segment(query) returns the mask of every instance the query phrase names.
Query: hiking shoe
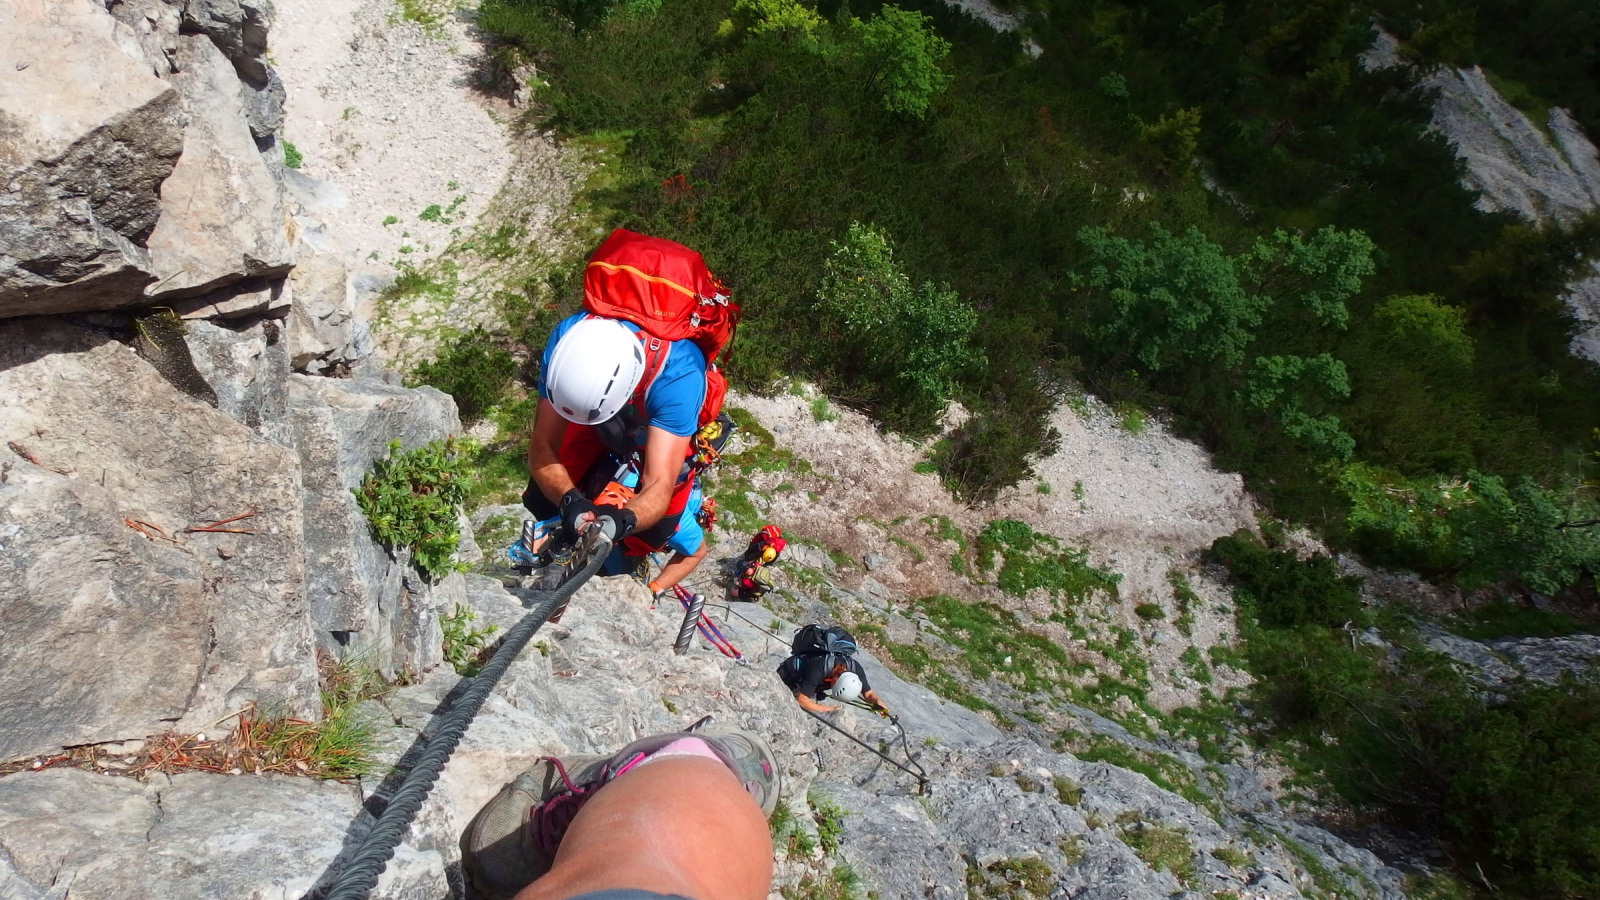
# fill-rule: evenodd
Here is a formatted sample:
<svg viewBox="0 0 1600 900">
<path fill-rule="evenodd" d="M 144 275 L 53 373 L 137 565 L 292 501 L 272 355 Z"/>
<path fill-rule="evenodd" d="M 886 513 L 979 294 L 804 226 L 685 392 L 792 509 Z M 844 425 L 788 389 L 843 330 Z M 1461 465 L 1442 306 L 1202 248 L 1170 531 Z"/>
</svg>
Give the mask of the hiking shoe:
<svg viewBox="0 0 1600 900">
<path fill-rule="evenodd" d="M 672 733 L 639 739 L 611 756 L 546 757 L 505 786 L 470 822 L 461 839 L 463 875 L 476 892 L 487 900 L 507 900 L 548 871 L 562 836 L 592 794 L 618 776 L 657 759 L 688 755 L 711 756 L 730 768 L 769 819 L 780 797 L 781 778 L 771 749 L 759 735 L 746 731 L 710 729 L 693 733 Z"/>
<path fill-rule="evenodd" d="M 541 565 L 540 556 L 531 549 L 541 535 L 537 521 L 529 519 L 523 521 L 519 538 L 507 548 L 506 555 L 512 566 L 528 574 Z"/>
</svg>

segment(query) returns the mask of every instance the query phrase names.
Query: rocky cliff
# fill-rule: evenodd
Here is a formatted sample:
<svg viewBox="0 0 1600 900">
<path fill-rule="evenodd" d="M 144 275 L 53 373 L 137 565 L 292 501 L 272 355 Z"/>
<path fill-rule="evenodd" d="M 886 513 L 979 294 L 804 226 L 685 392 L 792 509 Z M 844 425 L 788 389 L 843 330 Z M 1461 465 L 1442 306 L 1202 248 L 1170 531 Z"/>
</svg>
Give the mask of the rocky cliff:
<svg viewBox="0 0 1600 900">
<path fill-rule="evenodd" d="M 288 168 L 281 130 L 291 101 L 266 51 L 275 13 L 268 0 L 61 0 L 0 7 L 0 639 L 0 898 L 310 897 L 338 871 L 465 682 L 443 659 L 443 615 L 463 608 L 507 628 L 532 601 L 490 563 L 432 581 L 374 538 L 351 492 L 394 440 L 409 449 L 461 431 L 453 400 L 435 390 L 408 388 L 379 365 L 357 298 L 372 286 L 346 248 L 401 240 L 369 221 L 352 237 L 347 192 Z M 764 733 L 783 757 L 786 805 L 775 823 L 776 897 L 960 898 L 1401 896 L 1400 874 L 1279 803 L 1271 768 L 1246 756 L 1218 763 L 1160 728 L 1160 718 L 1247 678 L 1229 666 L 1191 662 L 1232 643 L 1232 601 L 1197 563 L 1197 548 L 1254 520 L 1241 483 L 1159 428 L 1130 436 L 1091 402 L 1057 413 L 1063 450 L 1040 464 L 1041 488 L 1015 491 L 985 513 L 959 507 L 917 464 L 921 454 L 851 414 L 819 424 L 813 397 L 739 398 L 755 422 L 722 486 L 797 536 L 780 591 L 767 606 L 713 611 L 744 658 L 732 661 L 699 640 L 685 656 L 670 650 L 681 619 L 627 579 L 595 581 L 512 667 L 459 748 L 373 896 L 440 899 L 461 893 L 456 841 L 466 820 L 513 774 L 543 754 L 600 751 L 707 716 Z M 324 715 L 331 663 L 357 661 L 384 681 L 357 711 L 377 738 L 373 772 L 340 781 L 273 773 L 197 755 L 249 713 L 313 722 Z M 794 624 L 823 616 L 861 629 L 874 684 L 907 730 L 849 711 L 839 726 L 928 772 L 927 788 L 800 711 L 772 673 Z M 1005 592 L 992 575 L 942 563 L 997 516 L 1047 531 L 1055 561 L 1094 581 L 1070 623 L 1050 588 Z M 1029 680 L 1025 652 L 1001 649 L 988 675 L 957 665 L 977 636 L 917 599 L 935 595 L 1005 610 L 1021 647 L 1048 646 L 1065 661 L 1045 685 Z M 1587 669 L 1595 648 L 1586 641 L 1487 647 L 1438 634 L 1435 648 L 1484 671 L 1485 683 Z M 374 58 L 401 67 L 409 51 L 379 40 Z M 343 89 L 371 88 L 353 64 Z M 711 563 L 696 582 L 716 591 Z M 469 531 L 460 558 L 477 561 Z M 383 17 L 363 6 L 363 29 Z"/>
<path fill-rule="evenodd" d="M 1421 88 L 1435 92 L 1432 126 L 1450 142 L 1465 165 L 1464 185 L 1479 192 L 1478 208 L 1488 211 L 1508 211 L 1534 223 L 1563 223 L 1600 208 L 1600 152 L 1567 111 L 1556 106 L 1537 118 L 1505 101 L 1479 66 L 1464 69 L 1439 68 L 1421 78 Z M 1600 261 L 1594 261 L 1595 273 L 1572 284 L 1565 299 L 1578 327 L 1571 346 L 1575 354 L 1600 363 Z M 1381 30 L 1376 43 L 1363 62 L 1373 69 L 1400 64 L 1396 39 Z"/>
</svg>

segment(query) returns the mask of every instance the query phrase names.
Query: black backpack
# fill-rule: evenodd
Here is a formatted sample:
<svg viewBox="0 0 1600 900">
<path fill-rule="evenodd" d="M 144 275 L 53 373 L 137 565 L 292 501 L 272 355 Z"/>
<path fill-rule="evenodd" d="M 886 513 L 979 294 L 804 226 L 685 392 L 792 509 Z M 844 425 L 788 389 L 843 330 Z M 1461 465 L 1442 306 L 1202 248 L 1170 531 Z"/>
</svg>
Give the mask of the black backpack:
<svg viewBox="0 0 1600 900">
<path fill-rule="evenodd" d="M 798 657 L 806 657 L 827 654 L 850 656 L 858 649 L 855 640 L 849 632 L 838 626 L 826 626 L 814 623 L 803 627 L 796 632 L 791 645 L 791 654 Z"/>
</svg>

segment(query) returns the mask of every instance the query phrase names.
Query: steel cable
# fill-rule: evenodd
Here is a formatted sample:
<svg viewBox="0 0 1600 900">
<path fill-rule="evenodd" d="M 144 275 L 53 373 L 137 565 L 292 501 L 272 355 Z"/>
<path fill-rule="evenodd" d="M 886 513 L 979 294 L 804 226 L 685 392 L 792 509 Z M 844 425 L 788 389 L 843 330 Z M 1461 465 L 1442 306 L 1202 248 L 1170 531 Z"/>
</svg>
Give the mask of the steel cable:
<svg viewBox="0 0 1600 900">
<path fill-rule="evenodd" d="M 611 550 L 612 540 L 602 532 L 595 532 L 598 538 L 581 569 L 571 574 L 565 582 L 543 599 L 508 631 L 500 647 L 459 700 L 442 718 L 436 731 L 344 869 L 322 897 L 326 900 L 363 900 L 371 892 L 460 740 L 497 682 L 552 613 L 566 603 L 598 570 Z"/>
</svg>

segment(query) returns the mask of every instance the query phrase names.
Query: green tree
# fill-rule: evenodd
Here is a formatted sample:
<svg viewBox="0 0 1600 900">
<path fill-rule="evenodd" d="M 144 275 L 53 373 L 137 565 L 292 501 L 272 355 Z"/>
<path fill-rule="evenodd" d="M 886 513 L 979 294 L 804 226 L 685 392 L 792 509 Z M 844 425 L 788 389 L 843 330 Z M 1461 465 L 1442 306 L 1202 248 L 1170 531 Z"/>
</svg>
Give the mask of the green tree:
<svg viewBox="0 0 1600 900">
<path fill-rule="evenodd" d="M 920 119 L 926 115 L 933 99 L 947 89 L 952 79 L 940 69 L 940 63 L 950 52 L 950 43 L 933 31 L 931 19 L 919 12 L 902 9 L 891 4 L 882 7 L 876 16 L 866 21 L 851 19 L 848 28 L 848 50 L 865 80 L 880 97 L 883 107 L 890 112 Z"/>
<path fill-rule="evenodd" d="M 957 372 L 982 363 L 981 357 L 967 344 L 978 314 L 949 287 L 928 282 L 917 285 L 898 267 L 888 235 L 876 226 L 852 223 L 844 240 L 833 242 L 818 294 L 823 315 L 842 325 L 841 366 L 864 384 L 877 380 L 891 405 L 901 409 L 906 425 L 926 427 L 956 389 Z"/>
<path fill-rule="evenodd" d="M 1176 110 L 1170 117 L 1164 113 L 1154 124 L 1139 124 L 1139 139 L 1152 163 L 1164 172 L 1184 171 L 1195 152 L 1199 139 L 1201 123 L 1201 112 L 1198 107 Z M 1126 88 L 1124 83 L 1122 96 L 1126 96 Z"/>
<path fill-rule="evenodd" d="M 737 0 L 733 8 L 733 17 L 723 23 L 719 30 L 725 34 L 741 29 L 754 36 L 771 34 L 796 37 L 807 40 L 812 40 L 824 21 L 817 12 L 796 0 Z"/>
<path fill-rule="evenodd" d="M 1388 347 L 1394 352 L 1405 355 L 1409 360 L 1434 370 L 1459 370 L 1471 364 L 1475 355 L 1475 344 L 1466 330 L 1466 313 L 1459 308 L 1445 304 L 1439 295 L 1397 295 L 1386 299 L 1374 310 L 1374 319 L 1380 326 Z"/>
<path fill-rule="evenodd" d="M 1269 412 L 1277 419 L 1285 434 L 1303 443 L 1319 455 L 1344 460 L 1350 459 L 1355 447 L 1354 439 L 1342 430 L 1339 417 L 1326 413 L 1319 415 L 1311 411 L 1333 400 L 1348 398 L 1350 391 L 1348 375 L 1344 363 L 1323 352 L 1315 357 L 1284 356 L 1258 357 L 1248 375 L 1246 392 L 1249 404 L 1256 409 Z"/>
<path fill-rule="evenodd" d="M 1101 351 L 1115 362 L 1131 358 L 1152 373 L 1192 362 L 1218 361 L 1230 367 L 1239 364 L 1260 323 L 1268 300 L 1247 293 L 1241 286 L 1232 260 L 1193 226 L 1176 236 L 1158 224 L 1151 224 L 1146 242 L 1114 237 L 1107 229 L 1091 227 L 1080 230 L 1077 237 L 1090 256 L 1076 274 L 1077 287 L 1087 289 L 1095 306 L 1089 328 Z"/>
<path fill-rule="evenodd" d="M 1308 241 L 1281 228 L 1254 243 L 1250 251 L 1241 258 L 1239 268 L 1241 281 L 1253 292 L 1270 298 L 1275 303 L 1291 303 L 1309 310 L 1322 325 L 1343 329 L 1348 325 L 1349 315 L 1345 301 L 1359 292 L 1364 278 L 1373 274 L 1375 245 L 1363 232 L 1326 227 L 1317 231 Z"/>
</svg>

